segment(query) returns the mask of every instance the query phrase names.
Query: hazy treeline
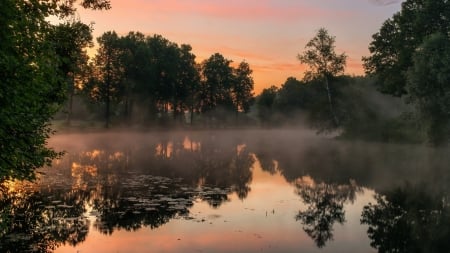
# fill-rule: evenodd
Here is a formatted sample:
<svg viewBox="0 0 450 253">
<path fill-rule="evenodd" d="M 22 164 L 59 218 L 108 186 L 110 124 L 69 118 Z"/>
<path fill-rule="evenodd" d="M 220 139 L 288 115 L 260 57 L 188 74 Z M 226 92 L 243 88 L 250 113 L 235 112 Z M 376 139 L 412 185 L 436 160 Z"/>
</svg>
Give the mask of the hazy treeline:
<svg viewBox="0 0 450 253">
<path fill-rule="evenodd" d="M 71 96 L 66 109 L 68 124 L 73 117 L 74 105 L 73 97 L 76 93 L 88 109 L 92 118 L 98 120 L 104 120 L 106 128 L 110 126 L 111 122 L 120 122 L 145 125 L 153 124 L 184 123 L 192 123 L 195 118 L 208 125 L 218 122 L 222 124 L 226 122 L 228 115 L 235 117 L 240 113 L 247 113 L 253 100 L 253 87 L 252 70 L 247 62 L 242 62 L 233 67 L 232 61 L 217 53 L 200 63 L 195 62 L 196 57 L 192 52 L 192 46 L 185 44 L 179 45 L 166 39 L 160 35 L 147 36 L 138 32 L 131 32 L 125 36 L 119 36 L 114 32 L 107 32 L 97 39 L 99 49 L 91 62 L 85 61 L 79 62 L 78 69 L 85 69 L 78 72 L 78 77 L 71 80 L 73 84 L 69 86 Z M 66 28 L 77 30 L 78 23 L 67 23 L 56 27 L 56 31 Z M 88 120 L 85 116 L 78 119 L 83 120 Z M 68 38 L 60 37 L 63 41 Z"/>
<path fill-rule="evenodd" d="M 335 116 L 339 120 L 337 127 L 333 122 L 328 105 L 326 91 L 321 80 L 304 81 L 291 77 L 280 87 L 274 86 L 264 89 L 260 95 L 256 97 L 255 107 L 257 119 L 263 127 L 270 128 L 284 126 L 304 125 L 321 132 L 330 132 L 338 130 L 339 136 L 346 138 L 393 142 L 418 142 L 422 139 L 412 114 L 412 107 L 404 103 L 402 99 L 389 96 L 379 93 L 374 86 L 374 79 L 367 77 L 343 76 L 331 78 L 330 89 L 334 99 Z"/>
<path fill-rule="evenodd" d="M 114 32 L 107 32 L 97 39 L 99 50 L 90 62 L 84 48 L 92 44 L 91 27 L 77 22 L 67 23 L 55 26 L 55 45 L 63 63 L 60 67 L 62 74 L 68 77 L 69 98 L 64 111 L 67 115 L 59 114 L 58 119 L 66 117 L 69 124 L 73 118 L 88 125 L 103 122 L 106 127 L 112 125 L 136 125 L 144 127 L 193 125 L 211 127 L 250 126 L 276 127 L 290 125 L 305 124 L 321 132 L 336 132 L 345 137 L 382 141 L 430 142 L 435 145 L 446 144 L 449 136 L 446 83 L 449 77 L 447 63 L 449 22 L 444 19 L 422 19 L 429 14 L 438 11 L 445 17 L 449 4 L 431 1 L 425 5 L 414 0 L 407 0 L 402 5 L 402 9 L 382 25 L 379 32 L 373 35 L 373 41 L 369 46 L 371 55 L 363 58 L 366 77 L 345 76 L 345 71 L 347 55 L 335 53 L 335 37 L 330 35 L 325 28 L 320 28 L 315 36 L 306 45 L 298 60 L 309 67 L 300 81 L 289 76 L 285 83 L 265 89 L 255 98 L 253 92 L 252 70 L 246 61 L 236 64 L 217 52 L 202 62 L 198 63 L 190 45 L 174 43 L 159 35 L 148 36 L 135 31 L 121 37 Z M 412 39 L 406 31 L 413 31 L 418 35 Z"/>
<path fill-rule="evenodd" d="M 228 127 L 232 126 L 275 127 L 306 125 L 321 132 L 330 132 L 343 129 L 344 136 L 387 141 L 411 141 L 407 128 L 403 128 L 401 132 L 394 132 L 399 128 L 391 126 L 402 123 L 405 117 L 399 118 L 401 109 L 406 107 L 402 101 L 379 93 L 374 87 L 374 79 L 367 77 L 346 76 L 342 74 L 345 66 L 345 54 L 339 65 L 339 71 L 335 72 L 313 73 L 309 71 L 301 81 L 290 76 L 280 88 L 275 86 L 265 89 L 256 98 L 253 93 L 252 71 L 248 63 L 242 62 L 236 66 L 232 66 L 232 61 L 217 53 L 200 63 L 196 62 L 190 45 L 174 43 L 159 35 L 146 36 L 138 32 L 132 32 L 122 37 L 113 32 L 107 32 L 97 39 L 99 48 L 94 58 L 89 62 L 85 51 L 80 51 L 81 61 L 69 59 L 71 63 L 75 63 L 72 79 L 68 80 L 69 94 L 66 105 L 56 118 L 63 119 L 74 126 L 87 126 L 102 122 L 107 126 L 140 126 L 145 128 L 157 126 L 169 127 L 176 126 Z M 89 27 L 78 23 L 65 23 L 54 28 L 58 35 L 65 29 L 83 30 L 86 35 L 84 46 L 89 45 L 91 39 Z M 55 36 L 60 52 L 67 52 L 73 45 L 64 43 L 66 36 Z M 334 47 L 334 37 L 330 36 L 324 28 L 318 35 L 329 39 L 329 46 Z M 381 111 L 389 107 L 397 109 L 387 115 Z M 327 76 L 325 85 L 323 76 Z"/>
</svg>

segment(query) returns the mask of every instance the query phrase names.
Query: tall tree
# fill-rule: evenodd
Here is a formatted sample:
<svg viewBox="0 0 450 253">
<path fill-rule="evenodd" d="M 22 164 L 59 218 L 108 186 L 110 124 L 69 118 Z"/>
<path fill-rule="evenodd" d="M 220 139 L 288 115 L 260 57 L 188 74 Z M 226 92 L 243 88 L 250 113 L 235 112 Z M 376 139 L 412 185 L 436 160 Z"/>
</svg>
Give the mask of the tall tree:
<svg viewBox="0 0 450 253">
<path fill-rule="evenodd" d="M 77 89 L 80 87 L 86 78 L 86 70 L 88 63 L 88 56 L 86 50 L 87 46 L 93 46 L 92 39 L 92 28 L 85 24 L 78 21 L 74 22 L 67 22 L 55 26 L 50 37 L 53 41 L 56 52 L 60 59 L 59 69 L 65 80 L 67 88 L 67 95 L 68 99 L 67 104 L 67 124 L 70 125 L 72 113 L 73 98 Z"/>
<path fill-rule="evenodd" d="M 123 95 L 123 89 L 122 80 L 123 82 L 124 69 L 121 56 L 122 53 L 118 36 L 114 31 L 104 33 L 101 37 L 97 38 L 99 44 L 99 48 L 94 60 L 96 69 L 94 79 L 89 87 L 91 91 L 91 97 L 104 104 L 105 108 L 105 126 L 107 129 L 110 125 L 110 122 L 112 105 L 119 103 Z"/>
<path fill-rule="evenodd" d="M 450 136 L 450 47 L 450 38 L 444 34 L 437 33 L 428 38 L 416 51 L 413 57 L 413 66 L 409 69 L 406 89 L 408 93 L 409 100 L 416 105 L 420 117 L 426 126 L 426 133 L 430 142 L 435 145 L 446 144 Z"/>
<path fill-rule="evenodd" d="M 46 145 L 46 141 L 50 134 L 51 130 L 48 123 L 54 113 L 63 102 L 65 93 L 64 78 L 57 70 L 60 61 L 49 38 L 52 26 L 47 19 L 50 15 L 65 17 L 74 13 L 74 1 L 50 1 L 38 0 L 34 1 L 20 0 L 5 0 L 0 3 L 0 134 L 0 182 L 9 179 L 31 179 L 35 177 L 35 169 L 51 161 L 58 154 Z M 81 2 L 84 7 L 96 9 L 108 9 L 110 5 L 108 0 L 85 0 Z"/>
<path fill-rule="evenodd" d="M 233 69 L 230 65 L 232 61 L 227 59 L 222 55 L 216 52 L 202 63 L 202 76 L 203 80 L 202 87 L 202 111 L 205 112 L 211 111 L 219 107 L 233 112 L 234 107 L 231 94 L 231 90 L 234 80 Z"/>
<path fill-rule="evenodd" d="M 178 49 L 178 45 L 172 42 L 160 35 L 156 35 L 147 38 L 147 43 L 150 50 L 150 56 L 151 58 L 150 63 L 152 67 L 152 77 L 151 81 L 155 89 L 154 94 L 156 101 L 156 105 L 159 113 L 161 113 L 164 117 L 167 116 L 173 102 L 173 95 L 175 92 L 175 87 L 177 76 L 177 63 L 179 59 Z"/>
<path fill-rule="evenodd" d="M 347 56 L 343 53 L 339 55 L 335 53 L 335 37 L 328 34 L 327 30 L 321 27 L 318 31 L 315 37 L 306 44 L 306 51 L 298 55 L 299 62 L 309 65 L 310 70 L 305 73 L 305 80 L 309 80 L 318 79 L 323 80 L 327 93 L 330 113 L 336 128 L 339 124 L 339 121 L 335 112 L 333 101 L 333 97 L 331 92 L 330 85 L 331 78 L 344 72 Z"/>
<path fill-rule="evenodd" d="M 174 112 L 184 112 L 185 109 L 189 110 L 190 114 L 190 122 L 192 125 L 194 114 L 194 110 L 198 109 L 198 102 L 200 87 L 200 77 L 199 70 L 195 61 L 196 56 L 192 52 L 192 47 L 186 44 L 182 44 L 179 49 L 180 56 L 179 63 L 178 79 L 177 81 L 176 92 L 174 100 Z"/>
<path fill-rule="evenodd" d="M 147 83 L 150 78 L 150 53 L 146 44 L 146 39 L 145 35 L 139 32 L 131 32 L 126 36 L 120 38 L 121 56 L 121 60 L 123 64 L 124 70 L 123 83 L 124 81 L 124 117 L 129 124 L 133 113 L 133 106 L 134 102 L 139 102 L 148 97 L 148 95 L 153 93 L 147 91 Z"/>
<path fill-rule="evenodd" d="M 364 66 L 367 73 L 373 75 L 377 78 L 377 85 L 380 91 L 397 96 L 401 96 L 406 94 L 407 71 L 414 64 L 413 55 L 415 51 L 424 41 L 424 39 L 437 32 L 444 34 L 450 34 L 450 5 L 448 1 L 440 0 L 406 0 L 402 5 L 401 11 L 393 15 L 393 17 L 385 21 L 380 29 L 380 31 L 373 35 L 373 41 L 370 43 L 369 48 L 371 55 L 367 57 L 363 57 Z"/>
<path fill-rule="evenodd" d="M 239 64 L 237 68 L 234 69 L 235 80 L 232 87 L 233 93 L 233 98 L 236 109 L 245 113 L 249 113 L 250 107 L 254 100 L 254 96 L 253 92 L 254 82 L 252 76 L 252 71 L 248 63 L 244 61 Z"/>
</svg>

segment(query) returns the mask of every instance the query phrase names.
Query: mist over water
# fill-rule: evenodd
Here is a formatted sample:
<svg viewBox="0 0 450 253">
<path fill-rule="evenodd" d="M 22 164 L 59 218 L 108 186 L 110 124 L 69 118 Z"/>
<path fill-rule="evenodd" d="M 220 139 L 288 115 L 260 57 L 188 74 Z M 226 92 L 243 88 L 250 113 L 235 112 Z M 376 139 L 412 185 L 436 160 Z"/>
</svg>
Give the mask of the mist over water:
<svg viewBox="0 0 450 253">
<path fill-rule="evenodd" d="M 177 252 L 181 250 L 212 252 L 302 252 L 371 252 L 390 244 L 395 249 L 407 241 L 409 245 L 398 252 L 409 252 L 419 249 L 447 249 L 447 233 L 436 234 L 449 224 L 448 183 L 450 178 L 448 148 L 437 149 L 424 146 L 341 141 L 328 136 L 318 136 L 310 130 L 286 129 L 282 130 L 221 130 L 199 131 L 121 132 L 57 134 L 49 140 L 49 145 L 66 153 L 61 159 L 54 162 L 52 167 L 42 169 L 38 183 L 26 185 L 13 185 L 8 198 L 2 198 L 2 217 L 8 217 L 8 209 L 22 217 L 6 223 L 10 228 L 0 235 L 0 249 L 12 253 L 16 249 L 34 252 L 65 252 L 77 250 L 81 252 L 110 252 L 115 249 L 130 252 L 144 252 L 150 246 L 157 251 Z M 416 244 L 414 238 L 421 238 L 429 244 Z M 130 244 L 131 236 L 136 243 Z"/>
<path fill-rule="evenodd" d="M 133 169 L 144 170 L 152 170 L 140 160 L 162 158 L 170 160 L 172 168 L 180 168 L 186 165 L 187 160 L 197 160 L 201 157 L 208 157 L 213 159 L 230 154 L 236 155 L 243 150 L 250 154 L 255 156 L 266 170 L 274 172 L 279 171 L 290 181 L 294 180 L 300 176 L 309 175 L 324 181 L 335 181 L 343 177 L 351 178 L 363 185 L 373 188 L 383 188 L 396 183 L 434 180 L 437 174 L 446 176 L 446 167 L 448 163 L 447 148 L 434 148 L 421 145 L 407 144 L 392 144 L 357 141 L 349 141 L 337 140 L 329 136 L 319 136 L 308 130 L 288 129 L 286 130 L 221 130 L 199 131 L 163 131 L 150 133 L 134 132 L 117 132 L 76 134 L 59 134 L 50 139 L 49 145 L 58 150 L 64 150 L 68 153 L 62 158 L 65 160 L 77 153 L 90 152 L 102 154 L 120 154 L 128 157 L 127 161 L 134 161 Z M 277 163 L 276 168 L 269 168 L 274 165 L 268 163 Z"/>
</svg>

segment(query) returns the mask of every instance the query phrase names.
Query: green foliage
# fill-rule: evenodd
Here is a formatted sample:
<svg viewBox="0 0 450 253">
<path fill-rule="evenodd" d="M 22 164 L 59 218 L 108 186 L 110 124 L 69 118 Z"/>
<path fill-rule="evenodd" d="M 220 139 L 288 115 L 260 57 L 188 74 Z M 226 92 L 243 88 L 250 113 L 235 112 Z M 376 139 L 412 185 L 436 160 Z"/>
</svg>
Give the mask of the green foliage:
<svg viewBox="0 0 450 253">
<path fill-rule="evenodd" d="M 377 78 L 377 85 L 380 91 L 397 96 L 401 96 L 407 93 L 406 85 L 408 69 L 413 65 L 413 55 L 415 51 L 424 41 L 429 36 L 437 32 L 444 34 L 448 34 L 450 30 L 450 5 L 447 1 L 437 0 L 406 0 L 402 5 L 402 10 L 389 19 L 384 22 L 379 32 L 373 35 L 373 40 L 369 47 L 371 56 L 363 58 L 365 70 L 368 74 L 373 75 Z"/>
<path fill-rule="evenodd" d="M 420 118 L 425 124 L 425 129 L 429 141 L 435 145 L 446 144 L 450 136 L 450 125 L 449 127 L 450 112 L 450 38 L 444 35 L 439 33 L 431 36 L 419 47 L 413 57 L 413 65 L 408 72 L 407 88 L 409 101 L 415 104 Z"/>
<path fill-rule="evenodd" d="M 67 96 L 68 96 L 66 109 L 67 117 L 67 124 L 70 125 L 72 116 L 72 111 L 74 95 L 79 91 L 80 87 L 84 85 L 87 81 L 88 75 L 88 60 L 89 58 L 85 48 L 93 46 L 92 37 L 92 27 L 78 21 L 76 22 L 68 22 L 57 25 L 52 28 L 49 38 L 60 60 L 59 69 L 67 90 Z"/>
<path fill-rule="evenodd" d="M 32 12 L 32 7 L 41 10 L 45 8 L 37 3 L 33 6 L 23 1 L 5 1 L 0 9 L 2 19 L 0 51 L 0 78 L 1 82 L 0 99 L 0 181 L 10 178 L 17 178 L 21 179 L 32 178 L 34 169 L 50 162 L 50 159 L 56 156 L 55 152 L 45 147 L 45 142 L 50 132 L 46 122 L 56 109 L 55 105 L 62 100 L 62 95 L 58 87 L 56 56 L 51 50 L 50 45 L 45 41 L 49 26 L 44 20 L 45 16 L 40 11 Z"/>
<path fill-rule="evenodd" d="M 384 23 L 379 32 L 375 34 L 369 48 L 371 55 L 363 59 L 366 72 L 376 77 L 378 87 L 380 91 L 396 96 L 406 96 L 408 102 L 416 106 L 418 118 L 423 127 L 429 142 L 435 145 L 447 144 L 449 136 L 449 123 L 447 86 L 449 82 L 449 41 L 448 37 L 450 30 L 450 4 L 446 1 L 424 0 L 407 0 L 402 5 L 402 9 Z"/>
<path fill-rule="evenodd" d="M 0 123 L 0 181 L 11 179 L 33 179 L 35 169 L 51 162 L 59 153 L 47 147 L 46 141 L 51 133 L 48 122 L 64 100 L 65 96 L 64 76 L 58 71 L 62 65 L 63 60 L 53 46 L 51 42 L 52 26 L 46 19 L 50 15 L 66 16 L 72 13 L 74 1 L 45 1 L 5 0 L 0 3 Z M 83 1 L 83 3 L 91 5 L 102 2 L 104 6 L 110 1 Z"/>
</svg>

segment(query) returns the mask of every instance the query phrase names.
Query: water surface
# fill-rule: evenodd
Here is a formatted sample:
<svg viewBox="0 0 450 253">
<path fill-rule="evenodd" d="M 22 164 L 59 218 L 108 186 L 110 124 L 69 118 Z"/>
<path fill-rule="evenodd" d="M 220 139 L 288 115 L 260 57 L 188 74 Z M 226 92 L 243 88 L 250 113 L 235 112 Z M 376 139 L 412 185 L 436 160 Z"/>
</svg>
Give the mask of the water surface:
<svg viewBox="0 0 450 253">
<path fill-rule="evenodd" d="M 449 251 L 450 220 L 448 186 L 450 180 L 448 150 L 419 146 L 337 141 L 297 130 L 261 131 L 234 131 L 78 134 L 58 135 L 51 139 L 50 145 L 68 152 L 61 160 L 55 161 L 53 167 L 43 169 L 39 181 L 33 184 L 9 182 L 0 194 L 0 252 L 445 252 Z"/>
</svg>

